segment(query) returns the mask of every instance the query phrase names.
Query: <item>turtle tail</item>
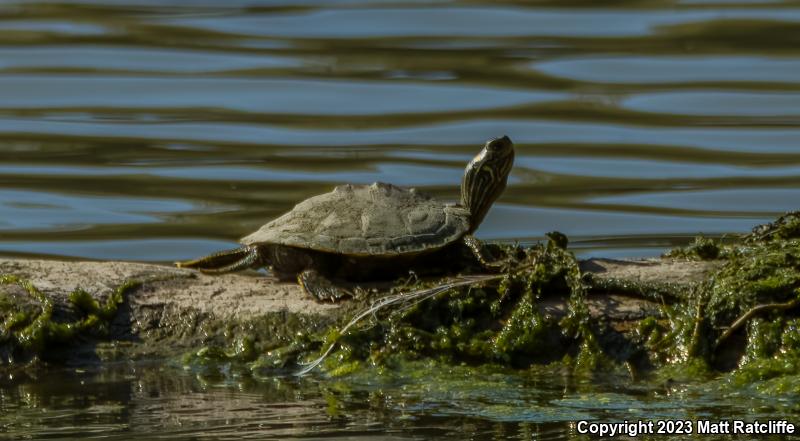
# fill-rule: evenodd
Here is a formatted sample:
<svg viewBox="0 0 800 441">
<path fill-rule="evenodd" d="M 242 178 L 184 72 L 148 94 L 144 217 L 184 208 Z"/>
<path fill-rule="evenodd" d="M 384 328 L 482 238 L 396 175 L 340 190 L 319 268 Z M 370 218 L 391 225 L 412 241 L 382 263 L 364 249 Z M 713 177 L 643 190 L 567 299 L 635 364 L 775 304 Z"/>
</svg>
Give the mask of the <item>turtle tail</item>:
<svg viewBox="0 0 800 441">
<path fill-rule="evenodd" d="M 257 264 L 259 260 L 259 253 L 255 247 L 243 247 L 234 249 L 221 251 L 207 256 L 192 260 L 174 263 L 178 268 L 188 268 L 197 269 L 204 273 L 215 274 L 234 272 L 251 268 Z"/>
</svg>

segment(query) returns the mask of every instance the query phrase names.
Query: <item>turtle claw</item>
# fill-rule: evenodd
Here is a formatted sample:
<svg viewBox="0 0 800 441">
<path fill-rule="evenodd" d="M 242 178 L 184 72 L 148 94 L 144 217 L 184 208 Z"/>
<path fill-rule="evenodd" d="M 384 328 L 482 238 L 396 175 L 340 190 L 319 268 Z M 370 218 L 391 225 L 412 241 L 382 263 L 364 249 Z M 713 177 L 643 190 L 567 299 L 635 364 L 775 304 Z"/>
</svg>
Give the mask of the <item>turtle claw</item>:
<svg viewBox="0 0 800 441">
<path fill-rule="evenodd" d="M 304 291 L 318 301 L 323 302 L 328 301 L 335 302 L 344 298 L 351 298 L 355 296 L 351 291 L 336 285 L 335 283 L 317 271 L 312 269 L 307 269 L 298 274 L 297 281 Z"/>
<path fill-rule="evenodd" d="M 505 259 L 490 261 L 485 252 L 481 241 L 472 235 L 468 234 L 463 239 L 464 244 L 468 247 L 476 259 L 484 269 L 494 272 L 500 272 L 506 268 L 507 260 Z"/>
<path fill-rule="evenodd" d="M 197 259 L 174 263 L 179 268 L 190 268 L 199 270 L 204 273 L 213 274 L 221 274 L 243 270 L 251 268 L 259 263 L 259 254 L 257 248 L 251 247 L 242 247 L 235 249 L 227 250 L 219 252 Z"/>
</svg>

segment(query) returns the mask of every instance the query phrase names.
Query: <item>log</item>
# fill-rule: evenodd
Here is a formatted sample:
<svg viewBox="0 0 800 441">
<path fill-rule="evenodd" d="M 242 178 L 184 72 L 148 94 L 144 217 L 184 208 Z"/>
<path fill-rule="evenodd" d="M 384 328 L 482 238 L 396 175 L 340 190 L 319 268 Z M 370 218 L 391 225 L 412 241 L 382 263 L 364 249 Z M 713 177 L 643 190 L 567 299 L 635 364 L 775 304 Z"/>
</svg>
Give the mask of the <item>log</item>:
<svg viewBox="0 0 800 441">
<path fill-rule="evenodd" d="M 234 326 L 239 329 L 255 326 L 269 326 L 277 341 L 286 341 L 293 333 L 320 331 L 354 312 L 354 302 L 320 303 L 305 295 L 297 284 L 281 282 L 262 273 L 253 272 L 210 276 L 191 270 L 162 265 L 141 263 L 18 259 L 0 259 L 0 274 L 13 275 L 28 281 L 51 300 L 60 321 L 78 320 L 80 315 L 69 298 L 76 289 L 84 290 L 101 304 L 105 303 L 118 287 L 129 281 L 141 282 L 127 293 L 102 339 L 89 339 L 62 355 L 69 362 L 101 361 L 111 359 L 171 356 L 213 341 L 222 341 Z M 654 283 L 689 288 L 719 266 L 718 262 L 658 259 L 638 260 L 589 259 L 580 262 L 581 270 L 600 280 L 615 280 L 618 287 L 629 283 Z M 587 299 L 590 315 L 610 321 L 615 330 L 625 331 L 645 317 L 660 314 L 658 306 L 664 299 L 645 299 L 612 289 L 605 292 L 591 292 Z M 567 313 L 566 298 L 546 297 L 537 305 L 543 313 L 557 318 Z M 9 283 L 0 289 L 13 290 Z"/>
</svg>

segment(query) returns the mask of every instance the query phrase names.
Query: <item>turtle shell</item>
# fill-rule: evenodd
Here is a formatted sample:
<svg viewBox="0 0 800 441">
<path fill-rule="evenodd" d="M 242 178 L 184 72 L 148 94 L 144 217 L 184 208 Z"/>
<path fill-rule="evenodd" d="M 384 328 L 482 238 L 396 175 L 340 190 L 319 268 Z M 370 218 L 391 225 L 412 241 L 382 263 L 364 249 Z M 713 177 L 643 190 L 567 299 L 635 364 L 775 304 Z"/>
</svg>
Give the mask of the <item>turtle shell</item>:
<svg viewBox="0 0 800 441">
<path fill-rule="evenodd" d="M 244 245 L 277 244 L 338 254 L 360 256 L 386 256 L 419 253 L 440 248 L 460 239 L 469 231 L 469 211 L 462 207 L 445 204 L 417 191 L 383 183 L 375 183 L 371 185 L 348 185 L 338 186 L 331 192 L 312 197 L 296 205 L 292 210 L 264 225 L 257 231 L 240 240 Z"/>
</svg>

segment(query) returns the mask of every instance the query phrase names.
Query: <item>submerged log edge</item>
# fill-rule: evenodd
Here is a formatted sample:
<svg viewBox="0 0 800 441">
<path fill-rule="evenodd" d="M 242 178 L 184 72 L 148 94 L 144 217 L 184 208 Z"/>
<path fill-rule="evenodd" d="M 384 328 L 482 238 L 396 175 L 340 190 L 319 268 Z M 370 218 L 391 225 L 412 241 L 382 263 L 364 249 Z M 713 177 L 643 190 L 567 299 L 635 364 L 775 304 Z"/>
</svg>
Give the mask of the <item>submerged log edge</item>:
<svg viewBox="0 0 800 441">
<path fill-rule="evenodd" d="M 125 282 L 136 281 L 141 284 L 127 293 L 109 327 L 108 334 L 101 339 L 84 342 L 69 349 L 66 360 L 81 361 L 175 355 L 224 334 L 232 323 L 299 323 L 320 329 L 354 313 L 352 302 L 320 303 L 305 295 L 297 284 L 280 282 L 261 273 L 208 276 L 195 271 L 163 265 L 126 262 L 69 261 L 20 259 L 0 259 L 0 274 L 11 275 L 28 281 L 53 302 L 54 315 L 64 318 L 78 315 L 68 297 L 76 290 L 83 290 L 102 304 Z M 623 283 L 649 283 L 688 287 L 703 280 L 720 264 L 714 261 L 687 261 L 664 259 L 631 260 L 589 259 L 580 262 L 581 270 L 599 279 L 611 279 Z M 636 325 L 643 318 L 659 314 L 659 299 L 645 299 L 612 290 L 590 293 L 587 299 L 590 314 L 595 318 L 607 320 L 612 327 L 622 331 Z M 538 306 L 543 314 L 559 317 L 567 313 L 567 298 L 543 298 Z M 108 353 L 110 348 L 113 356 L 98 356 L 98 344 Z"/>
</svg>

